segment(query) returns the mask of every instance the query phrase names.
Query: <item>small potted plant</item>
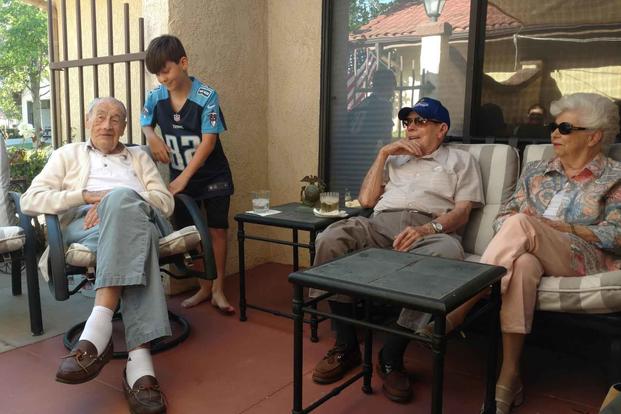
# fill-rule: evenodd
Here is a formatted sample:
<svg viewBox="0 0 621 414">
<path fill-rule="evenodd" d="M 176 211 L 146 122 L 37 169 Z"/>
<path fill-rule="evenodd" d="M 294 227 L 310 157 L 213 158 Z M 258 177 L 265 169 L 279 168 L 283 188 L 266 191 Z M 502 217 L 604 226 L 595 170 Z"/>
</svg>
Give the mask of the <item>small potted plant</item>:
<svg viewBox="0 0 621 414">
<path fill-rule="evenodd" d="M 307 183 L 306 185 L 301 187 L 301 202 L 306 205 L 311 207 L 315 207 L 320 198 L 320 193 L 325 191 L 326 187 L 325 183 L 315 175 L 309 175 L 304 177 L 301 181 Z"/>
</svg>

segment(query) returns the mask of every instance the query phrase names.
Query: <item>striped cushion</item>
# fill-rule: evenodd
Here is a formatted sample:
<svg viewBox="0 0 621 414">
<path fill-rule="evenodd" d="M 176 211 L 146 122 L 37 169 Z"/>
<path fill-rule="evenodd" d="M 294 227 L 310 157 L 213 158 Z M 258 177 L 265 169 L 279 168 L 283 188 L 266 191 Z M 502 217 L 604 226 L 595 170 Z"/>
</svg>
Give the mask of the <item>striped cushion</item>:
<svg viewBox="0 0 621 414">
<path fill-rule="evenodd" d="M 516 148 L 503 144 L 450 144 L 471 153 L 478 160 L 481 170 L 485 200 L 485 206 L 472 212 L 463 237 L 463 245 L 466 252 L 481 255 L 493 236 L 492 224 L 502 205 L 513 193 L 518 174 L 519 158 Z"/>
<path fill-rule="evenodd" d="M 188 226 L 172 233 L 164 237 L 160 238 L 159 243 L 160 252 L 159 253 L 160 257 L 165 257 L 180 253 L 185 253 L 195 248 L 200 241 L 200 235 L 195 226 Z M 76 243 L 72 243 L 66 251 L 65 259 L 67 264 L 78 267 L 94 267 L 96 264 L 96 254 L 82 244 Z"/>
<path fill-rule="evenodd" d="M 12 252 L 21 249 L 25 242 L 25 234 L 24 230 L 20 227 L 16 226 L 9 226 L 5 227 L 0 227 L 0 254 Z"/>
<path fill-rule="evenodd" d="M 14 226 L 17 222 L 13 204 L 9 197 L 10 176 L 9 171 L 9 162 L 6 150 L 4 139 L 0 136 L 0 226 Z"/>
<path fill-rule="evenodd" d="M 608 313 L 621 311 L 621 270 L 617 271 L 606 272 L 580 277 L 569 277 L 547 276 L 543 277 L 538 288 L 537 308 L 538 310 L 579 313 Z M 552 158 L 555 154 L 551 144 L 527 145 L 524 151 L 524 163 Z M 617 160 L 621 160 L 621 144 L 615 144 L 610 147 L 608 155 Z"/>
</svg>

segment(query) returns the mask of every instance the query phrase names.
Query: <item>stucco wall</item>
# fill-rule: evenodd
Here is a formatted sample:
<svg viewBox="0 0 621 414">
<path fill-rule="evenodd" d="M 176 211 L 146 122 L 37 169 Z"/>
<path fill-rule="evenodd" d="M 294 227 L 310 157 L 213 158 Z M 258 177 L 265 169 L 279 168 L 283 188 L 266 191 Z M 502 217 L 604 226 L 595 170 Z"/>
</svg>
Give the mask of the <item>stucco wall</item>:
<svg viewBox="0 0 621 414">
<path fill-rule="evenodd" d="M 229 257 L 227 263 L 227 273 L 237 272 L 236 224 L 232 219 L 235 213 L 250 209 L 250 191 L 263 188 L 271 189 L 271 205 L 298 200 L 301 179 L 304 175 L 317 173 L 318 157 L 318 128 L 320 53 L 321 2 L 313 0 L 299 0 L 292 8 L 290 2 L 279 0 L 214 0 L 207 2 L 196 0 L 171 0 L 168 4 L 169 13 L 168 28 L 170 33 L 179 36 L 184 43 L 190 58 L 190 71 L 218 90 L 229 129 L 222 137 L 223 145 L 231 163 L 236 189 L 231 205 L 231 230 L 229 234 Z M 268 245 L 251 241 L 246 243 L 247 267 L 266 261 L 291 262 L 290 248 Z M 258 227 L 247 226 L 248 232 L 274 236 L 277 232 Z M 289 231 L 280 236 L 290 237 Z"/>
<path fill-rule="evenodd" d="M 284 203 L 298 200 L 301 186 L 300 179 L 309 174 L 318 174 L 318 156 L 320 76 L 321 28 L 321 0 L 296 0 L 294 8 L 291 1 L 275 0 L 268 0 L 268 57 L 267 61 L 268 75 L 267 115 L 268 123 L 268 173 L 269 187 L 272 191 L 274 203 Z M 282 263 L 291 263 L 291 248 L 285 246 L 271 245 L 271 260 Z M 306 249 L 301 249 L 301 265 L 306 265 L 308 256 Z M 279 231 L 272 233 L 284 238 L 291 237 L 290 232 Z M 307 241 L 307 235 L 305 231 L 301 235 L 301 240 Z"/>
<path fill-rule="evenodd" d="M 190 73 L 215 88 L 219 93 L 220 101 L 229 130 L 221 135 L 222 144 L 230 162 L 234 178 L 235 194 L 232 198 L 230 210 L 229 253 L 227 263 L 227 273 L 237 272 L 237 250 L 236 227 L 233 217 L 235 213 L 250 209 L 250 191 L 261 188 L 269 188 L 268 165 L 268 89 L 267 56 L 268 52 L 267 37 L 267 2 L 254 0 L 169 0 L 168 32 L 179 37 L 184 44 L 189 60 Z M 269 259 L 269 249 L 257 242 L 246 242 L 247 268 Z M 249 233 L 259 231 L 252 226 L 248 226 Z"/>
</svg>

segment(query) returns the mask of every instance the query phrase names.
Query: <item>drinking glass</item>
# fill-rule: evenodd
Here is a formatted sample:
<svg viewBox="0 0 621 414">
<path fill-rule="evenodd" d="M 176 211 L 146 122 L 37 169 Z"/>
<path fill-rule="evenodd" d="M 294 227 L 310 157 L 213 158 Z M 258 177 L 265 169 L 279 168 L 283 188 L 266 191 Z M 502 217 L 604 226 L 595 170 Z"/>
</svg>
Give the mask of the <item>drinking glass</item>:
<svg viewBox="0 0 621 414">
<path fill-rule="evenodd" d="M 321 205 L 320 209 L 321 213 L 331 213 L 338 212 L 339 208 L 339 192 L 325 192 L 320 194 L 320 205 Z"/>
<path fill-rule="evenodd" d="M 264 213 L 268 211 L 270 207 L 270 190 L 259 190 L 252 192 L 252 205 L 254 213 Z"/>
</svg>

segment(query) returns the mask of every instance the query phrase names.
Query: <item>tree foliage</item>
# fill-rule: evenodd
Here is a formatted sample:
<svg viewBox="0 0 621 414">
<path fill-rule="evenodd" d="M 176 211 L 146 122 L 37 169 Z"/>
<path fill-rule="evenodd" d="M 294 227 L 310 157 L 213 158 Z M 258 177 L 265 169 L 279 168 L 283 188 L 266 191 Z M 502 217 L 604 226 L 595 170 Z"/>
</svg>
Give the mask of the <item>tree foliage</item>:
<svg viewBox="0 0 621 414">
<path fill-rule="evenodd" d="M 47 76 L 48 59 L 47 18 L 45 13 L 36 7 L 26 4 L 19 0 L 0 0 L 0 109 L 8 115 L 15 115 L 16 107 L 15 94 L 27 89 L 31 92 L 33 99 L 34 125 L 38 135 L 40 128 L 40 108 L 39 91 L 41 80 Z"/>
<path fill-rule="evenodd" d="M 386 0 L 350 0 L 350 10 L 349 29 L 351 33 L 356 30 L 374 18 L 382 14 L 392 7 L 394 3 L 399 2 L 399 0 L 388 1 Z"/>
</svg>

